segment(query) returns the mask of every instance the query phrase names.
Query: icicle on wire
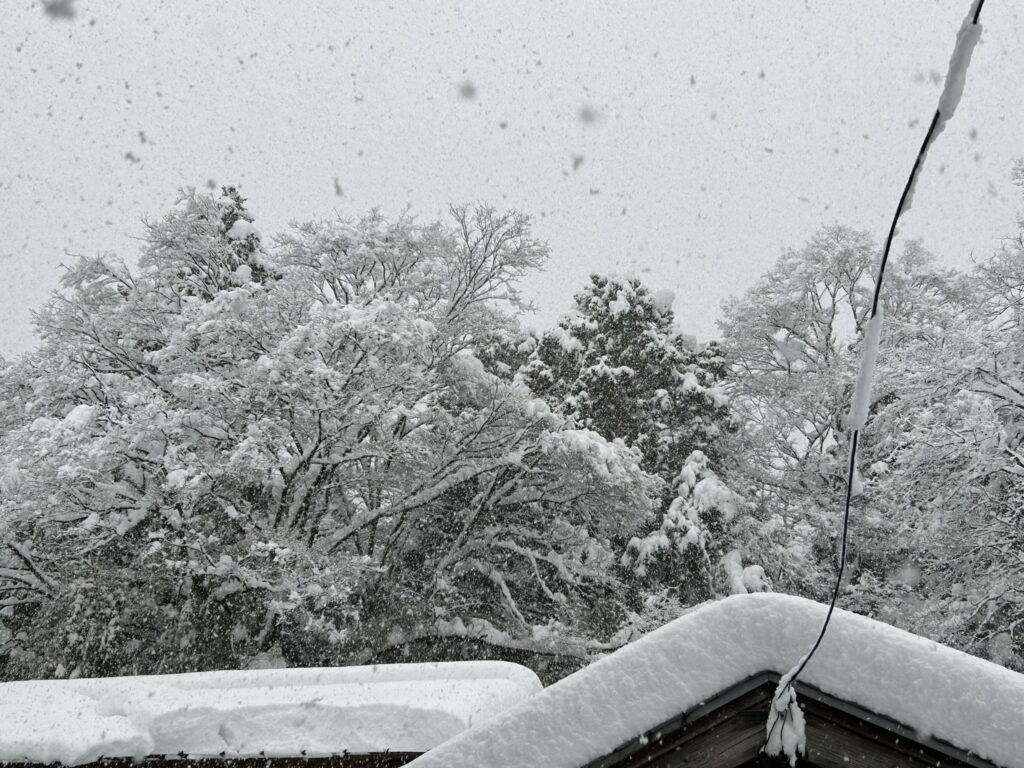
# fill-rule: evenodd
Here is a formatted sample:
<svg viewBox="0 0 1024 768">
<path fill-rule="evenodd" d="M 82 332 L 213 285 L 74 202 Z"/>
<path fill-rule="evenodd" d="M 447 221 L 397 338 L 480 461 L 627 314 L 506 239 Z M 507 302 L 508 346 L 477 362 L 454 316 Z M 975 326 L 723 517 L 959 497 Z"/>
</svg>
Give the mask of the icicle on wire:
<svg viewBox="0 0 1024 768">
<path fill-rule="evenodd" d="M 861 366 L 855 388 L 848 420 L 852 432 L 851 437 L 838 571 L 828 610 L 817 638 L 809 651 L 790 672 L 781 679 L 772 700 L 765 751 L 774 755 L 784 750 L 794 764 L 797 749 L 788 749 L 783 736 L 775 732 L 777 728 L 784 731 L 793 707 L 798 707 L 790 690 L 823 641 L 836 605 L 845 568 L 851 503 L 858 478 L 856 463 L 860 433 L 866 425 L 873 373 L 878 352 L 882 319 L 880 300 L 885 271 L 900 217 L 911 207 L 915 187 L 929 147 L 952 117 L 962 95 L 969 63 L 982 29 L 979 19 L 984 0 L 973 0 L 971 8 L 960 28 L 939 102 L 916 158 L 893 217 L 884 246 L 875 283 L 870 314 L 864 334 L 865 340 Z M 791 741 L 803 751 L 803 735 Z"/>
</svg>

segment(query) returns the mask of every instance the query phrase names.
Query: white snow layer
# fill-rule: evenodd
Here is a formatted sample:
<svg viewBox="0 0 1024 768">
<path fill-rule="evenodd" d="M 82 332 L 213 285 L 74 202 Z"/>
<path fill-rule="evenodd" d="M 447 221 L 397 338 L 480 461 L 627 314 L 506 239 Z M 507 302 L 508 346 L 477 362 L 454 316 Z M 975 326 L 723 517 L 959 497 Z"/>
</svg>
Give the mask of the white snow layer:
<svg viewBox="0 0 1024 768">
<path fill-rule="evenodd" d="M 783 676 L 778 683 L 768 716 L 766 731 L 765 753 L 769 755 L 785 755 L 789 760 L 790 765 L 795 768 L 798 756 L 806 753 L 806 724 L 803 713 L 797 701 L 796 690 L 788 683 L 792 678 L 792 673 Z M 794 667 L 794 673 L 799 664 Z"/>
<path fill-rule="evenodd" d="M 973 21 L 980 0 L 973 0 L 967 15 L 958 31 L 955 47 L 948 68 L 942 93 L 938 104 L 939 120 L 936 126 L 934 136 L 938 135 L 944 128 L 947 121 L 952 118 L 963 94 L 967 72 L 973 52 L 982 32 L 982 25 Z"/>
<path fill-rule="evenodd" d="M 70 411 L 64 418 L 64 423 L 73 429 L 77 430 L 81 430 L 91 425 L 96 416 L 97 407 L 83 404 L 79 404 L 70 410 Z"/>
<path fill-rule="evenodd" d="M 855 386 L 849 418 L 849 427 L 854 430 L 863 430 L 865 426 L 869 409 L 873 375 L 878 355 L 881 330 L 883 319 L 882 305 L 879 303 L 877 310 L 873 316 L 867 321 L 864 336 L 864 343 L 860 368 Z"/>
<path fill-rule="evenodd" d="M 227 238 L 234 240 L 244 240 L 250 235 L 254 235 L 257 239 L 261 239 L 260 233 L 252 223 L 244 219 L 238 218 L 227 232 Z"/>
<path fill-rule="evenodd" d="M 663 312 L 665 312 L 671 309 L 675 300 L 675 293 L 671 289 L 663 288 L 654 291 L 652 298 L 654 306 Z"/>
<path fill-rule="evenodd" d="M 523 768 L 543 765 L 547 768 L 579 768 L 761 671 L 788 672 L 817 636 L 828 606 L 801 598 L 769 593 L 734 596 L 706 604 L 542 691 L 479 727 L 463 733 L 416 759 L 411 765 L 421 768 Z M 931 735 L 1007 768 L 1024 768 L 1024 677 L 999 666 L 870 619 L 837 609 L 825 640 L 800 677 L 802 681 L 835 696 L 896 720 L 926 736 Z"/>
<path fill-rule="evenodd" d="M 542 686 L 533 671 L 507 662 L 460 662 L 456 663 L 386 665 L 357 667 L 231 671 L 133 677 L 13 682 L 0 684 L 0 761 L 61 762 L 69 766 L 93 761 L 102 756 L 142 757 L 153 754 L 203 756 L 290 756 L 377 752 L 423 752 L 536 693 Z"/>
</svg>

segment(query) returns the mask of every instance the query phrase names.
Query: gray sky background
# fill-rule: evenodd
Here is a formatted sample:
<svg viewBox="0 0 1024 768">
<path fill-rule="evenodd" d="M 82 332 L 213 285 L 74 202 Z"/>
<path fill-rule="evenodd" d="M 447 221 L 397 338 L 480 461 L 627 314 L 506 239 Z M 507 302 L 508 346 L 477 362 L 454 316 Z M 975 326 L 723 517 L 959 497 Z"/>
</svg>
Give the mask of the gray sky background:
<svg viewBox="0 0 1024 768">
<path fill-rule="evenodd" d="M 722 297 L 745 290 L 786 247 L 799 247 L 821 224 L 840 223 L 871 230 L 881 240 L 935 103 L 967 0 L 905 0 L 713 2 L 482 1 L 401 3 L 77 0 L 74 19 L 53 18 L 31 0 L 5 0 L 0 30 L 0 352 L 9 356 L 33 346 L 28 312 L 45 301 L 70 253 L 114 252 L 134 260 L 143 216 L 158 216 L 172 205 L 179 186 L 239 183 L 265 236 L 297 218 L 406 208 L 430 219 L 450 202 L 486 201 L 534 214 L 537 234 L 552 245 L 552 261 L 527 287 L 541 311 L 524 322 L 542 328 L 551 325 L 592 271 L 631 273 L 675 292 L 680 328 L 709 339 Z M 901 235 L 918 237 L 946 263 L 962 267 L 993 250 L 1013 226 L 1021 201 L 1008 176 L 1013 159 L 1024 154 L 1024 27 L 1017 2 L 987 0 L 983 15 L 985 29 L 957 115 L 932 151 Z M 467 80 L 476 88 L 470 100 L 460 90 Z"/>
</svg>

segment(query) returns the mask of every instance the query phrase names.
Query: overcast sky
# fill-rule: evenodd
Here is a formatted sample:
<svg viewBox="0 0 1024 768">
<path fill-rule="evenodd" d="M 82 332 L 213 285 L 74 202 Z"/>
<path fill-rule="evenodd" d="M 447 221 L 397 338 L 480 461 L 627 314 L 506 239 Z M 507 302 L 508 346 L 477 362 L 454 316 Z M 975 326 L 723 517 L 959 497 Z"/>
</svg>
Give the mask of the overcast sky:
<svg viewBox="0 0 1024 768">
<path fill-rule="evenodd" d="M 881 240 L 937 98 L 967 0 L 905 0 L 713 2 L 529 2 L 525 0 L 402 3 L 58 0 L 55 15 L 33 0 L 4 0 L 0 37 L 0 350 L 7 356 L 32 347 L 29 311 L 45 301 L 70 253 L 116 252 L 130 261 L 137 257 L 142 218 L 168 210 L 179 187 L 239 183 L 265 235 L 296 219 L 381 208 L 434 218 L 448 202 L 484 201 L 529 212 L 554 252 L 547 270 L 527 284 L 541 311 L 524 322 L 541 328 L 553 323 L 591 271 L 629 273 L 674 290 L 680 328 L 709 339 L 721 299 L 748 287 L 786 247 L 798 247 L 822 224 L 841 223 L 870 230 Z M 932 151 L 901 235 L 918 236 L 949 265 L 965 266 L 1013 232 L 1020 199 L 1008 176 L 1014 158 L 1024 155 L 1024 29 L 1018 2 L 988 0 L 982 13 L 985 28 L 957 115 Z"/>
</svg>

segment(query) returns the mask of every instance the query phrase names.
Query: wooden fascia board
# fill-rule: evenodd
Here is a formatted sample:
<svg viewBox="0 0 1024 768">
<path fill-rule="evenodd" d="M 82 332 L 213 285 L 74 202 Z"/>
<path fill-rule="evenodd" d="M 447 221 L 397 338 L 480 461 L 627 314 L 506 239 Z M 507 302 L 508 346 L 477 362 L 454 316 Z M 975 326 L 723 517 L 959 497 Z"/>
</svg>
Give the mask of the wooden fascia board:
<svg viewBox="0 0 1024 768">
<path fill-rule="evenodd" d="M 711 698 L 631 739 L 612 752 L 586 763 L 582 768 L 606 768 L 620 764 L 632 755 L 645 749 L 649 741 L 669 739 L 675 733 L 763 686 L 777 686 L 781 675 L 773 671 L 763 671 L 737 683 Z M 798 696 L 881 728 L 909 741 L 921 745 L 974 768 L 999 768 L 994 764 L 932 736 L 923 735 L 900 722 L 824 692 L 814 687 L 798 681 L 796 687 Z"/>
</svg>

